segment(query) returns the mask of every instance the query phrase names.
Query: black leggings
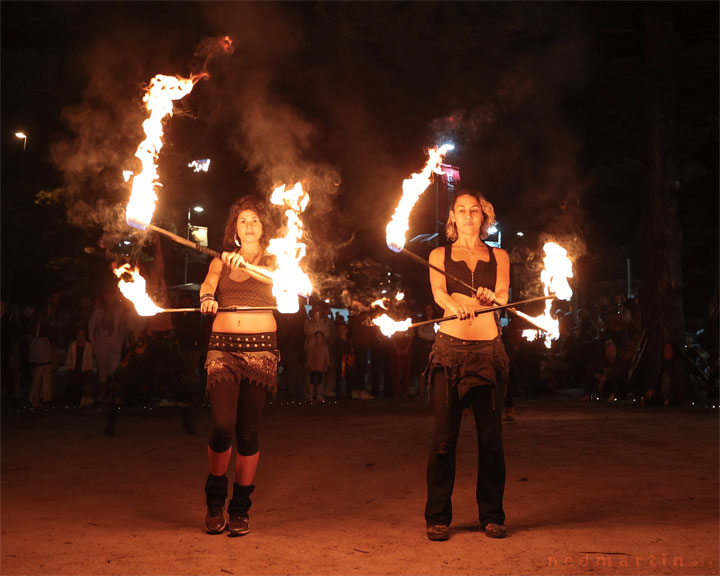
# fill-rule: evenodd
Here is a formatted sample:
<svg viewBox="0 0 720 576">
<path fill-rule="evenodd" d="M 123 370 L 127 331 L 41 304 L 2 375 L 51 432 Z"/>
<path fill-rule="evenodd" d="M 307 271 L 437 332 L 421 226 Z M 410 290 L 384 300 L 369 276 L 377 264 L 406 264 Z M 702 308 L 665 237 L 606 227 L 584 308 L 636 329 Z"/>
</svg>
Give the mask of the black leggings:
<svg viewBox="0 0 720 576">
<path fill-rule="evenodd" d="M 209 390 L 211 404 L 212 424 L 212 431 L 209 442 L 209 446 L 212 451 L 219 453 L 224 452 L 231 447 L 233 430 L 236 436 L 238 454 L 245 456 L 251 456 L 259 452 L 258 437 L 258 427 L 260 416 L 265 405 L 267 390 L 250 382 L 248 378 L 243 378 L 239 384 L 235 381 L 229 380 L 218 380 Z"/>
</svg>

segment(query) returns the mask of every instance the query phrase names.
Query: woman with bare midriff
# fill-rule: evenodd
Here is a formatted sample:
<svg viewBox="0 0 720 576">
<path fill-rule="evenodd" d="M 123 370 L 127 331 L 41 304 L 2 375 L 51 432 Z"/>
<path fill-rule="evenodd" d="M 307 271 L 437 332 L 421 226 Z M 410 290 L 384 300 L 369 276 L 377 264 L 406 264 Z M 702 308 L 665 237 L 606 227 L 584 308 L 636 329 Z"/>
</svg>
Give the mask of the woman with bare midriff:
<svg viewBox="0 0 720 576">
<path fill-rule="evenodd" d="M 434 300 L 444 311 L 444 316 L 457 315 L 458 319 L 442 322 L 431 352 L 428 367 L 435 426 L 435 431 L 427 469 L 427 500 L 425 514 L 428 538 L 434 541 L 447 540 L 452 519 L 451 498 L 455 479 L 456 451 L 463 409 L 470 406 L 474 415 L 477 435 L 478 459 L 476 498 L 479 524 L 488 537 L 501 538 L 506 536 L 503 498 L 506 473 L 501 432 L 501 415 L 509 361 L 500 338 L 494 312 L 475 316 L 472 311 L 508 302 L 509 258 L 504 250 L 491 247 L 483 242 L 495 218 L 493 207 L 480 193 L 461 190 L 454 200 L 446 227 L 446 234 L 452 244 L 434 249 L 429 258 L 430 264 L 471 286 L 473 290 L 431 268 L 430 279 Z"/>
<path fill-rule="evenodd" d="M 259 459 L 258 426 L 268 393 L 275 395 L 277 391 L 277 325 L 272 309 L 275 303 L 270 278 L 247 268 L 244 264 L 253 264 L 253 270 L 274 268 L 274 258 L 266 253 L 270 221 L 264 203 L 254 196 L 244 196 L 232 206 L 226 227 L 222 259 L 216 258 L 210 264 L 208 273 L 200 289 L 201 310 L 202 314 L 217 314 L 213 322 L 206 361 L 208 394 L 211 402 L 212 428 L 208 449 L 209 472 L 205 486 L 207 509 L 204 526 L 209 534 L 220 534 L 227 528 L 229 536 L 242 536 L 249 532 L 250 495 L 255 487 L 253 483 Z M 235 476 L 232 496 L 227 507 L 227 520 L 224 509 L 228 493 L 227 470 L 231 459 L 233 433 L 236 439 Z M 269 309 L 217 313 L 219 306 L 243 306 Z"/>
</svg>

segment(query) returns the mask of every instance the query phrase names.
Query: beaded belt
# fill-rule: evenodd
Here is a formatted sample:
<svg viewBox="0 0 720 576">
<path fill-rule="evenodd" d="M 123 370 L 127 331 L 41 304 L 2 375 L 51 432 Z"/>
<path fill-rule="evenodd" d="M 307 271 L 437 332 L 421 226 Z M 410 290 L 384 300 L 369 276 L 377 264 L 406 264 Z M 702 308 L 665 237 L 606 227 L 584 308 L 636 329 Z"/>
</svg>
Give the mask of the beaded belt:
<svg viewBox="0 0 720 576">
<path fill-rule="evenodd" d="M 274 352 L 277 348 L 277 338 L 275 332 L 250 334 L 224 333 L 212 332 L 210 336 L 208 347 L 209 350 L 213 350 L 231 352 L 254 352 L 267 351 Z"/>
</svg>

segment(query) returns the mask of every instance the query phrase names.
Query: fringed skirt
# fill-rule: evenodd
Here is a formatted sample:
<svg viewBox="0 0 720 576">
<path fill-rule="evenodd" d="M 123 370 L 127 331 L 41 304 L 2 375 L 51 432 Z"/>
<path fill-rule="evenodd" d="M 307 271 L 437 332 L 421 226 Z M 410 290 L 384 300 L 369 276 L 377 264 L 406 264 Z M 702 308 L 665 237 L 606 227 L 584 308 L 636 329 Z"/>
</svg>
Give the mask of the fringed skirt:
<svg viewBox="0 0 720 576">
<path fill-rule="evenodd" d="M 277 368 L 280 354 L 277 348 L 277 340 L 275 332 L 252 334 L 218 333 L 213 332 L 210 337 L 205 365 L 207 372 L 207 392 L 219 381 L 234 381 L 239 385 L 242 379 L 246 378 L 253 384 L 259 387 L 266 388 L 274 397 L 277 393 Z"/>
</svg>

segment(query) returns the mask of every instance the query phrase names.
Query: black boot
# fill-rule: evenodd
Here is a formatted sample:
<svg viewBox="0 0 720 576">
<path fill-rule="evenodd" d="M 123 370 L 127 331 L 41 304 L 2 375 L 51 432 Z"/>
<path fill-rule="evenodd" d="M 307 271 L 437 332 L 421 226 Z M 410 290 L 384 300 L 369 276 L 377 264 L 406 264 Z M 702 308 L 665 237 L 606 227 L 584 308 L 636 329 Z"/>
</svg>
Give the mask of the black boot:
<svg viewBox="0 0 720 576">
<path fill-rule="evenodd" d="M 226 476 L 215 476 L 209 473 L 205 487 L 207 510 L 205 521 L 205 525 L 206 529 L 209 534 L 218 534 L 222 532 L 226 525 L 226 518 L 223 510 L 227 496 L 227 486 L 228 484 Z"/>
<path fill-rule="evenodd" d="M 244 486 L 234 483 L 233 486 L 233 495 L 228 506 L 228 513 L 229 519 L 228 526 L 229 536 L 241 536 L 249 533 L 249 518 L 248 513 L 251 506 L 250 494 L 252 493 L 255 487 L 254 485 Z"/>
</svg>

